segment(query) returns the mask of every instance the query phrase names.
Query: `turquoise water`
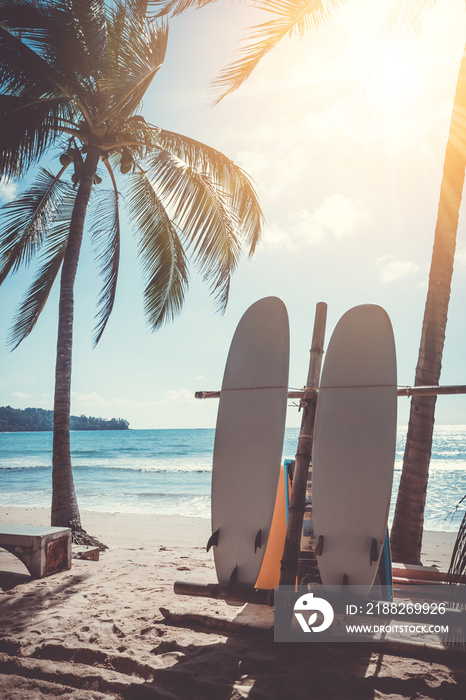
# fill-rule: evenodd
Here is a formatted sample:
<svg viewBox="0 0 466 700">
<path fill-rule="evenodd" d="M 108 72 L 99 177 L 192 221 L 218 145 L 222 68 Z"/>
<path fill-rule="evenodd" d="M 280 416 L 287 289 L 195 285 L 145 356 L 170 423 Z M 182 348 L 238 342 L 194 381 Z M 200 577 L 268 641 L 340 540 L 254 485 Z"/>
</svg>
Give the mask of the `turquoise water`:
<svg viewBox="0 0 466 700">
<path fill-rule="evenodd" d="M 81 509 L 105 512 L 137 512 L 187 515 L 210 518 L 211 465 L 214 436 L 214 429 L 86 431 L 72 433 L 72 456 L 78 500 Z M 51 473 L 52 433 L 0 433 L 0 505 L 49 507 L 51 500 Z M 466 492 L 466 426 L 436 426 L 425 515 L 425 528 L 433 530 L 457 531 L 464 512 L 465 500 L 454 517 L 449 515 Z M 398 434 L 391 516 L 393 511 L 401 470 L 406 430 L 400 427 Z M 284 458 L 294 458 L 299 429 L 288 428 L 285 435 Z"/>
</svg>

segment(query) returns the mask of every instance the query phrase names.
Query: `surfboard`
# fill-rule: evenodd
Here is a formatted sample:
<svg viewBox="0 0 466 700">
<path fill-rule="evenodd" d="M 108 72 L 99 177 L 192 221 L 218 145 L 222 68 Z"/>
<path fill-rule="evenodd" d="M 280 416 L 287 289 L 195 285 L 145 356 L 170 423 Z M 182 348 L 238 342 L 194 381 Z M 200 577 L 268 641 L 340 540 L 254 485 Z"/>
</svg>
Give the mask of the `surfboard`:
<svg viewBox="0 0 466 700">
<path fill-rule="evenodd" d="M 388 528 L 387 527 L 382 553 L 379 564 L 380 585 L 384 587 L 385 594 L 385 598 L 391 602 L 393 599 L 393 589 L 392 566 L 391 554 Z"/>
<path fill-rule="evenodd" d="M 280 470 L 280 474 L 273 516 L 267 545 L 257 580 L 254 588 L 271 589 L 279 585 L 281 563 L 286 536 L 287 527 L 288 505 L 288 495 L 290 487 L 287 466 L 283 465 Z"/>
<path fill-rule="evenodd" d="M 367 304 L 350 309 L 339 321 L 330 340 L 323 368 L 316 410 L 313 457 L 313 518 L 316 541 L 316 554 L 323 585 L 339 585 L 343 584 L 371 586 L 376 576 L 386 534 L 395 456 L 397 399 L 395 346 L 392 328 L 387 314 L 380 306 Z"/>
<path fill-rule="evenodd" d="M 371 596 L 373 599 L 391 601 L 393 600 L 393 591 L 392 568 L 391 555 L 389 537 L 389 532 L 387 527 L 381 556 L 379 562 L 377 573 L 371 590 Z"/>
<path fill-rule="evenodd" d="M 224 585 L 254 585 L 258 576 L 267 544 L 276 500 L 283 446 L 287 401 L 289 357 L 289 327 L 287 311 L 283 302 L 276 297 L 266 297 L 253 304 L 243 315 L 234 334 L 227 359 L 220 396 L 214 444 L 212 476 L 212 534 L 206 548 L 213 548 L 218 581 Z"/>
</svg>

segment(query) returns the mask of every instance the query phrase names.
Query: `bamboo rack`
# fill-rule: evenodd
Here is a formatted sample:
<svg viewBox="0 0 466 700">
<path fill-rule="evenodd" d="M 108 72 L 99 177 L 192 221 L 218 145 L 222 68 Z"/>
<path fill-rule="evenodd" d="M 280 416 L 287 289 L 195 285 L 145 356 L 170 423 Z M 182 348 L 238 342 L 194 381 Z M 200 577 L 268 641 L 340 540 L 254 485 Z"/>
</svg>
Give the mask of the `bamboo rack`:
<svg viewBox="0 0 466 700">
<path fill-rule="evenodd" d="M 433 386 L 409 386 L 397 388 L 397 396 L 410 398 L 414 396 L 449 395 L 466 394 L 466 385 L 451 385 L 439 386 L 435 385 Z M 297 399 L 304 401 L 315 398 L 320 391 L 316 388 L 307 388 L 300 390 L 288 390 L 288 399 Z M 196 399 L 216 399 L 220 398 L 220 391 L 198 391 L 194 393 Z"/>
<path fill-rule="evenodd" d="M 293 585 L 296 580 L 302 528 L 305 509 L 305 496 L 311 459 L 317 399 L 317 393 L 313 392 L 302 401 L 303 411 L 295 461 L 293 480 L 288 509 L 288 521 L 280 572 L 280 585 Z M 306 386 L 312 388 L 319 387 L 327 314 L 327 305 L 322 302 L 317 303 Z"/>
<path fill-rule="evenodd" d="M 293 584 L 296 578 L 307 475 L 310 463 L 316 404 L 319 392 L 318 388 L 322 360 L 326 318 L 326 304 L 319 303 L 316 308 L 316 314 L 308 375 L 305 388 L 298 390 L 290 389 L 287 395 L 289 399 L 299 400 L 300 404 L 303 409 L 303 415 L 297 451 L 294 482 L 290 500 L 289 518 L 281 568 L 280 585 Z M 273 606 L 273 590 L 265 590 L 237 588 L 215 584 L 193 583 L 177 581 L 175 585 L 175 594 L 214 598 L 239 602 L 250 602 L 258 604 Z M 466 385 L 450 385 L 442 386 L 397 386 L 397 397 L 403 397 L 466 394 Z M 195 399 L 220 399 L 221 391 L 195 391 Z"/>
</svg>

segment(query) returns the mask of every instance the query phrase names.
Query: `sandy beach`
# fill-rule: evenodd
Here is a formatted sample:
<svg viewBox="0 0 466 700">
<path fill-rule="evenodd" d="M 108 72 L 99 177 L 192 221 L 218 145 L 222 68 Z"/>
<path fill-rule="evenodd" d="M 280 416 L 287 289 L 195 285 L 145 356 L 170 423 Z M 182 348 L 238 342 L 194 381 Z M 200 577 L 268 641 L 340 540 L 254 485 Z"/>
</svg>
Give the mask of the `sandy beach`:
<svg viewBox="0 0 466 700">
<path fill-rule="evenodd" d="M 233 699 L 332 698 L 391 699 L 404 698 L 453 700 L 466 697 L 466 670 L 446 657 L 413 652 L 407 656 L 381 645 L 274 644 L 272 609 L 260 606 L 230 606 L 222 601 L 174 595 L 174 580 L 216 582 L 212 555 L 204 550 L 211 526 L 207 519 L 82 512 L 83 528 L 109 546 L 97 562 L 73 559 L 72 570 L 33 581 L 20 561 L 0 549 L 0 698 L 18 700 L 45 697 L 79 700 L 166 698 Z M 447 570 L 455 537 L 452 533 L 426 532 L 423 544 L 423 564 Z M 0 508 L 0 522 L 49 525 L 49 512 L 44 508 Z"/>
</svg>

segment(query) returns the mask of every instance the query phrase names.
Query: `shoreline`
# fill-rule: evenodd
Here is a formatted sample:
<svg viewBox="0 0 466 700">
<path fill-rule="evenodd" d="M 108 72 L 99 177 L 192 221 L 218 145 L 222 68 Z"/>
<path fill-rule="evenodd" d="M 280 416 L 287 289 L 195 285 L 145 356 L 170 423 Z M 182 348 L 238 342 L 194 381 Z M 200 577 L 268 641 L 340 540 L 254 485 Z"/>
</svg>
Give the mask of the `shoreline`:
<svg viewBox="0 0 466 700">
<path fill-rule="evenodd" d="M 189 546 L 201 546 L 206 543 L 210 535 L 210 519 L 198 517 L 158 514 L 107 512 L 103 512 L 80 510 L 83 529 L 110 547 L 124 547 L 133 546 L 138 542 L 149 543 L 152 534 L 154 543 L 166 544 L 172 546 L 178 545 Z M 50 526 L 50 509 L 43 507 L 20 507 L 0 506 L 0 522 L 3 523 Z"/>
<path fill-rule="evenodd" d="M 185 546 L 204 547 L 211 533 L 210 518 L 183 516 L 179 515 L 111 512 L 101 512 L 81 510 L 82 526 L 88 533 L 111 547 L 133 546 L 139 542 L 147 542 L 153 535 L 153 542 L 171 546 Z M 458 533 L 452 532 L 424 530 L 420 561 L 426 566 L 436 566 L 443 571 L 447 572 L 456 538 Z M 50 525 L 50 509 L 43 507 L 0 506 L 0 522 L 13 524 Z"/>
</svg>

